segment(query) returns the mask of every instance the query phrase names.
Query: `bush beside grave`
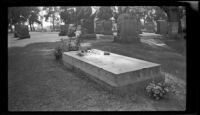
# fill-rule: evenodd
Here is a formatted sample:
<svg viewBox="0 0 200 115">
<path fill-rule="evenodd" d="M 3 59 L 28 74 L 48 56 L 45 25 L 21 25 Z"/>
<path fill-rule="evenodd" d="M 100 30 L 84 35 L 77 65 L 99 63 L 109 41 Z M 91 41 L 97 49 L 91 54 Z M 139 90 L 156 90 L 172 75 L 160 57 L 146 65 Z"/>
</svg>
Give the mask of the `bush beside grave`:
<svg viewBox="0 0 200 115">
<path fill-rule="evenodd" d="M 154 99 L 158 100 L 164 98 L 167 93 L 169 92 L 169 88 L 168 87 L 164 82 L 156 83 L 152 81 L 151 83 L 148 83 L 150 84 L 146 87 L 146 91 L 148 94 L 148 96 L 153 98 Z"/>
<path fill-rule="evenodd" d="M 62 59 L 62 56 L 63 50 L 61 46 L 59 46 L 55 48 L 54 53 L 55 59 L 58 60 Z"/>
</svg>

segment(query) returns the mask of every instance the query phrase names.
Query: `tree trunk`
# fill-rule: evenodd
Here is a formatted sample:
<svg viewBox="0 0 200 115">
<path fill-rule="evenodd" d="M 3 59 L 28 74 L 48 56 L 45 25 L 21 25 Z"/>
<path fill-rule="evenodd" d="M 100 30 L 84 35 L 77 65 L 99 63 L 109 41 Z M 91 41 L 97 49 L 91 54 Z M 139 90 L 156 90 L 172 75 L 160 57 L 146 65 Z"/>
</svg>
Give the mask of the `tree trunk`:
<svg viewBox="0 0 200 115">
<path fill-rule="evenodd" d="M 13 33 L 13 29 L 11 24 L 10 30 L 11 28 L 11 33 Z"/>
<path fill-rule="evenodd" d="M 35 28 L 33 24 L 32 23 L 33 31 L 35 31 Z"/>
<path fill-rule="evenodd" d="M 18 27 L 15 27 L 19 24 L 17 23 L 15 24 L 14 25 L 14 38 L 18 37 L 17 34 L 17 29 L 16 28 Z"/>
<path fill-rule="evenodd" d="M 8 27 L 11 31 L 11 33 L 13 33 L 13 29 L 11 24 L 9 24 Z"/>
<path fill-rule="evenodd" d="M 43 29 L 43 23 L 41 23 L 42 31 Z"/>
<path fill-rule="evenodd" d="M 30 31 L 32 31 L 32 27 L 30 22 L 29 24 L 30 28 Z"/>
<path fill-rule="evenodd" d="M 179 19 L 178 24 L 178 33 L 182 33 L 182 30 L 181 19 Z"/>
<path fill-rule="evenodd" d="M 55 16 L 53 16 L 53 23 L 52 21 L 53 25 L 53 32 L 55 29 L 54 25 L 55 17 Z"/>
<path fill-rule="evenodd" d="M 177 7 L 169 7 L 166 12 L 168 17 L 169 25 L 168 31 L 169 29 L 168 33 L 171 34 L 178 34 L 178 33 L 180 29 L 180 21 L 178 9 Z"/>
</svg>

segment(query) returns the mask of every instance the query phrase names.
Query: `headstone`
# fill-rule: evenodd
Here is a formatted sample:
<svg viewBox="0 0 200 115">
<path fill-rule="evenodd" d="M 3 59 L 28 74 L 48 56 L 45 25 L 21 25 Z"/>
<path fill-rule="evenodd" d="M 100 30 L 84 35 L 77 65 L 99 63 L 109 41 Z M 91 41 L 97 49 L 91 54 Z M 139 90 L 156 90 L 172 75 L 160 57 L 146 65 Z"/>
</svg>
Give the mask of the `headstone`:
<svg viewBox="0 0 200 115">
<path fill-rule="evenodd" d="M 66 25 L 60 25 L 60 31 L 59 36 L 66 36 L 68 32 L 68 29 L 69 25 L 68 24 Z"/>
<path fill-rule="evenodd" d="M 14 37 L 17 38 L 15 37 L 19 37 L 17 33 L 19 31 L 20 25 L 15 25 Z"/>
<path fill-rule="evenodd" d="M 186 29 L 186 16 L 182 16 L 184 17 L 181 19 L 181 25 L 184 32 Z"/>
<path fill-rule="evenodd" d="M 172 34 L 178 34 L 178 22 L 169 22 L 169 33 Z"/>
<path fill-rule="evenodd" d="M 16 25 L 15 28 L 15 37 L 19 37 L 20 39 L 29 38 L 30 38 L 29 29 L 28 31 L 28 26 L 24 25 Z"/>
<path fill-rule="evenodd" d="M 168 25 L 167 21 L 163 20 L 157 20 L 157 33 L 160 34 L 167 34 L 168 30 Z"/>
<path fill-rule="evenodd" d="M 145 24 L 146 32 L 153 33 L 155 32 L 155 26 L 153 22 L 149 22 Z"/>
<path fill-rule="evenodd" d="M 112 35 L 112 21 L 111 20 L 107 20 L 103 22 L 103 32 L 104 30 L 103 34 L 108 35 Z"/>
<path fill-rule="evenodd" d="M 86 33 L 89 34 L 93 34 L 94 32 L 94 20 L 91 18 L 87 19 L 84 19 L 81 23 L 81 27 L 85 28 L 86 29 Z"/>
<path fill-rule="evenodd" d="M 103 34 L 104 30 L 103 25 L 104 20 L 96 20 L 95 23 L 95 33 L 98 34 Z"/>
<path fill-rule="evenodd" d="M 128 14 L 122 14 L 120 15 L 119 16 L 117 22 L 118 24 L 117 25 L 120 38 L 119 36 L 118 40 L 119 38 L 119 41 L 124 42 L 130 43 L 131 42 L 139 42 L 139 28 L 136 17 L 135 16 L 131 16 Z"/>
</svg>

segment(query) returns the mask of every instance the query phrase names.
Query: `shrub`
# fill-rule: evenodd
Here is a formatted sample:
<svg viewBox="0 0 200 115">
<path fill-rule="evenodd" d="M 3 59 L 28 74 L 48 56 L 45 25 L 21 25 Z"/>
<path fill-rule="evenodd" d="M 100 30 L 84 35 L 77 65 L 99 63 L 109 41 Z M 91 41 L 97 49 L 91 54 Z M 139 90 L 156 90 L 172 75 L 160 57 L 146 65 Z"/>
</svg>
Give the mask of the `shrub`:
<svg viewBox="0 0 200 115">
<path fill-rule="evenodd" d="M 56 60 L 58 60 L 62 59 L 62 54 L 63 52 L 62 47 L 59 46 L 55 48 L 54 55 Z"/>
<path fill-rule="evenodd" d="M 157 100 L 158 100 L 164 97 L 169 91 L 168 86 L 163 82 L 157 83 L 151 82 L 146 88 L 146 90 L 148 94 L 148 96 L 152 97 Z"/>
</svg>

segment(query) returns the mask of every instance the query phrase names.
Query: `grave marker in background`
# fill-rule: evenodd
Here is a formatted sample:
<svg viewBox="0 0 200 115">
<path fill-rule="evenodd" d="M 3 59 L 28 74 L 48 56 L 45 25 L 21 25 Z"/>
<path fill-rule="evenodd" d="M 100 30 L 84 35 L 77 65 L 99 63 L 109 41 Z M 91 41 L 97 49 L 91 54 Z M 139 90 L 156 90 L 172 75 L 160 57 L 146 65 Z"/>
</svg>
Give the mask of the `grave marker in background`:
<svg viewBox="0 0 200 115">
<path fill-rule="evenodd" d="M 160 34 L 167 34 L 168 30 L 168 25 L 167 21 L 163 20 L 157 20 L 157 33 Z"/>
<path fill-rule="evenodd" d="M 119 15 L 117 22 L 118 23 L 117 28 L 118 26 L 119 36 L 120 36 L 117 41 L 126 42 L 128 43 L 133 42 L 139 42 L 139 26 L 137 20 L 135 16 L 131 16 L 128 14 L 123 14 Z"/>
<path fill-rule="evenodd" d="M 60 25 L 60 31 L 59 36 L 66 36 L 68 32 L 68 29 L 69 25 L 68 24 L 66 25 Z"/>
<path fill-rule="evenodd" d="M 24 25 L 15 25 L 15 32 L 14 37 L 18 37 L 21 38 L 19 39 L 30 38 L 29 29 L 28 31 L 28 26 Z"/>
</svg>

